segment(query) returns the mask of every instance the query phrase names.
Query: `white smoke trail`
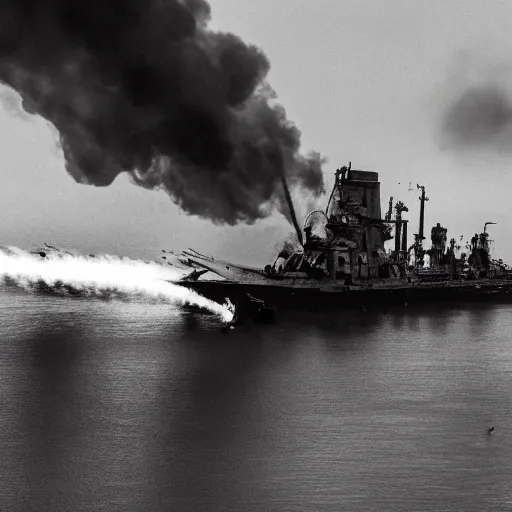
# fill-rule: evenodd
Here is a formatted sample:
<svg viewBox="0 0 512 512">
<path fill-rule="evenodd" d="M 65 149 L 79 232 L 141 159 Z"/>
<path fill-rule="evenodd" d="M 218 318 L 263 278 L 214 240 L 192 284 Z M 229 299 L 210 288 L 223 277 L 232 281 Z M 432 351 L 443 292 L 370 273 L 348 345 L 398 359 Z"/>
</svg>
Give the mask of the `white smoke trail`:
<svg viewBox="0 0 512 512">
<path fill-rule="evenodd" d="M 49 253 L 45 259 L 15 247 L 0 248 L 0 279 L 7 278 L 14 281 L 17 285 L 26 289 L 30 289 L 42 282 L 49 287 L 58 289 L 67 286 L 86 295 L 103 296 L 107 293 L 117 294 L 141 295 L 173 303 L 196 305 L 220 316 L 223 321 L 230 322 L 234 315 L 230 304 L 221 305 L 202 296 L 193 291 L 169 282 L 180 277 L 180 273 L 157 263 L 147 263 L 130 259 L 107 256 L 89 257 L 64 253 Z"/>
</svg>

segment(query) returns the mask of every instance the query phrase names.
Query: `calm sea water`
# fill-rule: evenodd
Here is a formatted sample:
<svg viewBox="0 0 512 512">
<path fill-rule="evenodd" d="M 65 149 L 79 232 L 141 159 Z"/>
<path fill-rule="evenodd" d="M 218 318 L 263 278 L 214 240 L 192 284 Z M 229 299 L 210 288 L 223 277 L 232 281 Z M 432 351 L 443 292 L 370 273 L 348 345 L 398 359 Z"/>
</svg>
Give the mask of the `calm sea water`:
<svg viewBox="0 0 512 512">
<path fill-rule="evenodd" d="M 247 324 L 228 334 L 220 332 L 217 318 L 197 316 L 166 305 L 37 296 L 16 289 L 0 288 L 0 509 L 8 511 L 239 511 L 465 511 L 512 510 L 512 306 L 424 311 L 407 310 L 383 314 L 286 316 L 272 326 Z M 497 430 L 490 436 L 486 431 L 491 423 Z"/>
</svg>

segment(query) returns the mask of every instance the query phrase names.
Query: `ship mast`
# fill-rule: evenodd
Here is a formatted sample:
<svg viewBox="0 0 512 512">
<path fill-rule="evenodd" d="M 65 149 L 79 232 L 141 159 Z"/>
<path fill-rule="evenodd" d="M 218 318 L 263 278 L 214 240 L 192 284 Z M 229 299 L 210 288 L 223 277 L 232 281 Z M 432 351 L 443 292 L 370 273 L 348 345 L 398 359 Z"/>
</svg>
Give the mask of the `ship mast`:
<svg viewBox="0 0 512 512">
<path fill-rule="evenodd" d="M 424 239 L 424 203 L 430 199 L 426 197 L 425 186 L 420 186 L 418 183 L 416 187 L 422 191 L 422 193 L 419 199 L 420 201 L 420 216 L 419 231 L 419 235 L 420 245 Z"/>
<path fill-rule="evenodd" d="M 425 203 L 430 198 L 426 197 L 425 186 L 417 184 L 417 189 L 421 190 L 421 196 L 419 197 L 420 203 L 419 233 L 415 235 L 415 259 L 417 264 L 423 265 L 423 258 L 424 252 L 423 248 L 424 232 L 424 207 Z"/>
</svg>

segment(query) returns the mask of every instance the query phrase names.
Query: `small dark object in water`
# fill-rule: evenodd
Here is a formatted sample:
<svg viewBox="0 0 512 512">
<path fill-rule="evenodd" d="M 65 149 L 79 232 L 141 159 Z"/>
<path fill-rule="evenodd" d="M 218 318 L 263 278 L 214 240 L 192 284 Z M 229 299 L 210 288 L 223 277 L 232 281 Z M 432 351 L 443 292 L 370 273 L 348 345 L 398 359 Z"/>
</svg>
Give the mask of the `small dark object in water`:
<svg viewBox="0 0 512 512">
<path fill-rule="evenodd" d="M 262 300 L 255 297 L 249 294 L 247 294 L 248 303 L 251 310 L 251 315 L 254 320 L 263 323 L 271 323 L 274 321 L 276 310 L 276 308 L 268 305 Z"/>
<path fill-rule="evenodd" d="M 488 434 L 491 434 L 494 430 L 494 426 L 490 426 L 487 431 Z"/>
<path fill-rule="evenodd" d="M 258 311 L 259 316 L 258 318 L 260 322 L 265 323 L 273 323 L 275 317 L 276 309 L 272 307 L 266 306 L 261 306 Z"/>
</svg>

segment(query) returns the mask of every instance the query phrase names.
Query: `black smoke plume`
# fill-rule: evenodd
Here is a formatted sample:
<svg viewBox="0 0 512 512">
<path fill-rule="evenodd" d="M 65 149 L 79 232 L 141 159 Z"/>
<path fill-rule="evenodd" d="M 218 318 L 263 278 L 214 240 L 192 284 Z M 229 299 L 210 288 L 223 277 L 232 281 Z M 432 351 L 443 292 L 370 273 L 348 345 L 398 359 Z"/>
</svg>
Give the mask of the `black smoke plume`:
<svg viewBox="0 0 512 512">
<path fill-rule="evenodd" d="M 284 109 L 275 102 L 275 94 L 265 81 L 270 65 L 262 51 L 231 34 L 212 31 L 208 27 L 211 7 L 203 0 L 71 0 L 0 0 L 0 79 L 20 93 L 25 111 L 43 116 L 57 128 L 68 171 L 76 181 L 106 187 L 122 172 L 128 172 L 134 182 L 144 187 L 164 189 L 184 211 L 221 223 L 251 222 L 268 215 L 275 206 L 291 220 L 293 209 L 285 183 L 307 189 L 317 196 L 323 191 L 322 158 L 315 152 L 304 157 L 300 152 L 300 132 L 287 118 Z"/>
<path fill-rule="evenodd" d="M 468 89 L 452 103 L 446 112 L 443 121 L 443 130 L 446 140 L 451 147 L 463 150 L 477 149 L 512 150 L 512 104 L 505 90 L 497 85 L 486 85 L 484 86 L 476 86 Z"/>
</svg>

